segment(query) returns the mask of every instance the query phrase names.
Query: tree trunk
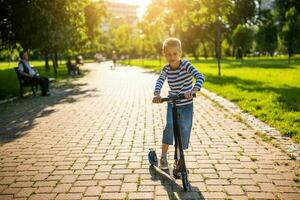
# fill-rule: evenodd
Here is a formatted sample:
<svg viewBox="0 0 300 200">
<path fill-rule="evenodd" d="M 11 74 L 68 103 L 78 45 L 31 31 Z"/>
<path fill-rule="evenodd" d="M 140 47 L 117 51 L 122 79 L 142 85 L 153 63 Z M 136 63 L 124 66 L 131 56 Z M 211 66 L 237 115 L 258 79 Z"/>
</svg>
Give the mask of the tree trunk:
<svg viewBox="0 0 300 200">
<path fill-rule="evenodd" d="M 234 57 L 236 55 L 235 51 L 236 53 L 236 49 L 234 45 L 232 48 L 231 56 Z"/>
<path fill-rule="evenodd" d="M 221 57 L 221 29 L 220 25 L 221 25 L 219 21 L 218 21 L 217 25 L 216 29 L 217 27 L 216 43 L 216 52 L 218 64 L 218 75 L 220 78 L 221 74 L 221 67 L 220 63 Z"/>
<path fill-rule="evenodd" d="M 55 77 L 56 79 L 57 77 L 57 62 L 55 54 L 53 55 L 52 56 L 52 60 L 53 66 Z"/>
<path fill-rule="evenodd" d="M 204 42 L 201 42 L 203 47 L 204 55 L 204 56 L 207 61 L 208 54 L 207 53 L 207 49 Z"/>
<path fill-rule="evenodd" d="M 131 62 L 131 58 L 130 54 L 128 54 L 126 55 L 127 59 L 127 63 L 129 66 Z"/>
<path fill-rule="evenodd" d="M 193 56 L 196 61 L 198 61 L 198 56 L 196 50 L 193 50 Z"/>
<path fill-rule="evenodd" d="M 159 54 L 159 66 L 161 66 L 161 56 Z"/>
<path fill-rule="evenodd" d="M 240 47 L 236 49 L 236 57 L 235 55 L 236 59 L 237 60 L 242 60 L 243 56 L 243 52 L 241 48 Z"/>
<path fill-rule="evenodd" d="M 59 53 L 55 52 L 54 57 L 55 57 L 56 67 L 57 69 L 58 67 L 58 54 Z"/>
<path fill-rule="evenodd" d="M 59 57 L 59 64 L 63 64 L 62 63 L 63 58 L 62 55 L 57 56 Z"/>
<path fill-rule="evenodd" d="M 49 60 L 49 56 L 48 51 L 45 51 L 45 71 L 50 71 Z"/>
</svg>

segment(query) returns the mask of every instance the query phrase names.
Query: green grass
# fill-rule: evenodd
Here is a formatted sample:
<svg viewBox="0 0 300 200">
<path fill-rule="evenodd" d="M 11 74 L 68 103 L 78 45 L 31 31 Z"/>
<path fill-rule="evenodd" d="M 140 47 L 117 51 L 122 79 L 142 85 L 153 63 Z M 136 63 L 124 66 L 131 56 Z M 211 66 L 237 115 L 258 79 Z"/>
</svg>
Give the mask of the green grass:
<svg viewBox="0 0 300 200">
<path fill-rule="evenodd" d="M 224 59 L 221 63 L 221 77 L 218 77 L 217 65 L 216 61 L 212 59 L 196 61 L 192 59 L 190 60 L 199 71 L 205 75 L 206 79 L 204 87 L 235 103 L 246 112 L 248 112 L 281 131 L 285 135 L 290 136 L 295 142 L 300 143 L 300 63 L 299 59 L 292 61 L 290 65 L 287 62 L 286 58 L 262 58 L 257 59 L 251 58 L 247 58 L 242 62 L 231 59 Z M 159 71 L 164 62 L 163 59 L 160 64 L 159 60 L 144 60 L 144 67 Z M 142 60 L 131 60 L 131 65 L 142 66 Z M 127 64 L 127 60 L 123 63 Z"/>
<path fill-rule="evenodd" d="M 13 68 L 17 67 L 18 63 L 16 62 L 9 63 L 7 62 L 0 62 L 0 100 L 1 100 L 13 97 L 19 95 L 19 85 L 17 77 L 15 72 Z M 47 72 L 44 70 L 44 62 L 42 61 L 31 61 L 30 64 L 36 68 L 38 70 L 39 74 L 44 76 L 51 77 L 55 77 L 52 66 L 50 66 L 50 70 L 51 71 Z M 56 84 L 57 83 L 61 80 L 68 78 L 67 69 L 64 63 L 64 60 L 61 64 L 59 61 L 58 75 L 55 79 Z M 25 87 L 26 91 L 30 91 L 30 88 L 26 88 Z"/>
</svg>

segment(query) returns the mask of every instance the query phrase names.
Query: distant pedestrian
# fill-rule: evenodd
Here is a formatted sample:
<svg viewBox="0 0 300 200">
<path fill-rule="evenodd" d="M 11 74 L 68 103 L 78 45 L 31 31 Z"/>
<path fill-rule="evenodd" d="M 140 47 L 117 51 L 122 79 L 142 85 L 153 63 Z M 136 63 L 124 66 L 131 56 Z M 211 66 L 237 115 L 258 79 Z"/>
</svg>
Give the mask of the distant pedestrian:
<svg viewBox="0 0 300 200">
<path fill-rule="evenodd" d="M 115 49 L 112 53 L 112 57 L 113 65 L 112 64 L 111 69 L 115 69 L 117 62 L 117 55 Z"/>
</svg>

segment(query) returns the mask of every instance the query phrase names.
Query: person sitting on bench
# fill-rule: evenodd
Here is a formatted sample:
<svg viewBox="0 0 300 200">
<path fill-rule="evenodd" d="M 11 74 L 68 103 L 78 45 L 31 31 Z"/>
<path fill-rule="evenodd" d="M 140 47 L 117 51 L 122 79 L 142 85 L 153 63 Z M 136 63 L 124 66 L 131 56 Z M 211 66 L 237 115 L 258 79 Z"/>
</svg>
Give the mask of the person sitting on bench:
<svg viewBox="0 0 300 200">
<path fill-rule="evenodd" d="M 44 96 L 50 96 L 49 87 L 49 79 L 48 77 L 40 76 L 37 71 L 31 68 L 29 64 L 29 58 L 28 53 L 25 49 L 24 51 L 20 52 L 19 57 L 20 55 L 20 61 L 18 65 L 18 69 L 21 75 L 29 79 L 27 80 L 30 81 L 35 81 L 38 83 L 39 83 L 41 90 L 41 95 Z"/>
<path fill-rule="evenodd" d="M 71 75 L 77 75 L 75 74 L 79 75 L 80 74 L 79 65 L 76 64 L 78 63 L 72 63 L 71 58 L 69 55 L 67 62 L 66 61 L 66 65 L 68 70 L 68 74 Z"/>
</svg>

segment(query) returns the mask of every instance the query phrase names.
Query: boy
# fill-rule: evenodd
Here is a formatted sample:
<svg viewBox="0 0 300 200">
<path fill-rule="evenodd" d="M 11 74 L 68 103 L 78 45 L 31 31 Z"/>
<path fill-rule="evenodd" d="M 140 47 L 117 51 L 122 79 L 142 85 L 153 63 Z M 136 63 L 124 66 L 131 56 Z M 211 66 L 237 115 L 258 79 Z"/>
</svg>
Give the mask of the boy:
<svg viewBox="0 0 300 200">
<path fill-rule="evenodd" d="M 180 40 L 176 38 L 169 38 L 164 41 L 162 50 L 165 57 L 168 63 L 163 68 L 156 83 L 155 88 L 154 94 L 153 103 L 161 103 L 160 91 L 166 78 L 168 79 L 168 83 L 170 88 L 169 95 L 172 96 L 176 96 L 180 94 L 184 94 L 185 99 L 179 100 L 177 104 L 178 123 L 182 139 L 183 149 L 187 149 L 189 144 L 190 134 L 192 125 L 193 111 L 193 94 L 200 90 L 204 80 L 204 76 L 195 69 L 189 61 L 185 60 L 181 60 L 182 51 L 181 44 Z M 173 145 L 173 128 L 172 111 L 172 107 L 171 103 L 168 103 L 167 110 L 167 123 L 163 133 L 162 144 L 162 152 L 160 162 L 160 169 L 168 169 L 167 154 L 168 149 L 169 145 Z M 197 78 L 196 79 L 196 83 L 193 87 L 193 77 Z"/>
</svg>

